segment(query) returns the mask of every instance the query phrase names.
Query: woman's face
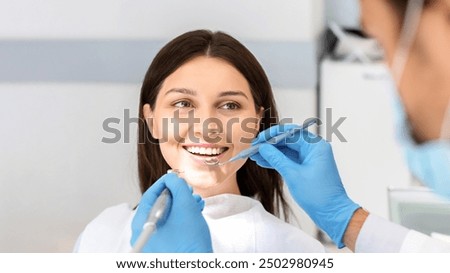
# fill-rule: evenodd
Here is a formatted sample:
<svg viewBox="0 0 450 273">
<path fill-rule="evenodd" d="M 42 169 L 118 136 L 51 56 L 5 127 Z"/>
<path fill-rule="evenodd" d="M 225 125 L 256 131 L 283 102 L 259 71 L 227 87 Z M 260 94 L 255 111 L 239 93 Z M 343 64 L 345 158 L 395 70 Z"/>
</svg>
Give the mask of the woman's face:
<svg viewBox="0 0 450 273">
<path fill-rule="evenodd" d="M 148 104 L 144 105 L 144 115 L 149 125 L 152 135 L 160 142 L 160 148 L 164 158 L 171 168 L 179 170 L 181 176 L 193 187 L 195 192 L 204 197 L 225 193 L 239 194 L 236 177 L 236 172 L 246 161 L 240 160 L 221 166 L 210 166 L 204 163 L 205 159 L 216 157 L 222 162 L 227 160 L 249 146 L 251 141 L 257 135 L 262 108 L 257 111 L 247 80 L 237 69 L 222 59 L 202 56 L 191 60 L 181 66 L 165 79 L 157 97 L 153 110 Z"/>
</svg>

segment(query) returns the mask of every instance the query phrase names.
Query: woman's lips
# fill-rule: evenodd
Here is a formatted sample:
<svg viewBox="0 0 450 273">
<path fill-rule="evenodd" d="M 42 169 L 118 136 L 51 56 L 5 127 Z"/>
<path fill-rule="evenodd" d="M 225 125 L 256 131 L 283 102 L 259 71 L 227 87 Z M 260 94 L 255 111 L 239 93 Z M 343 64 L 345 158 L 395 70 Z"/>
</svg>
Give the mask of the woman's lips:
<svg viewBox="0 0 450 273">
<path fill-rule="evenodd" d="M 214 147 L 196 146 L 184 146 L 185 149 L 192 154 L 196 155 L 205 156 L 218 156 L 225 152 L 225 151 L 229 149 L 226 147 Z"/>
</svg>

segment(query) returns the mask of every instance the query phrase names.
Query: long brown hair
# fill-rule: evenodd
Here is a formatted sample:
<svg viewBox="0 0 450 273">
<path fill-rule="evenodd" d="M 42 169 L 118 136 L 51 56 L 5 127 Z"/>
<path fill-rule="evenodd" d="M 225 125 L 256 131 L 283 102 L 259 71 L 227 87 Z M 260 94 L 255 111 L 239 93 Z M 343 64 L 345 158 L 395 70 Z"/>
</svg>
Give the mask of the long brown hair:
<svg viewBox="0 0 450 273">
<path fill-rule="evenodd" d="M 196 30 L 180 35 L 164 46 L 154 58 L 145 76 L 141 90 L 139 109 L 139 119 L 144 121 L 143 106 L 148 103 L 154 110 L 157 96 L 165 79 L 178 68 L 195 57 L 204 56 L 219 58 L 226 61 L 235 67 L 248 81 L 257 112 L 262 106 L 265 110 L 260 125 L 260 131 L 268 128 L 278 122 L 278 115 L 271 87 L 265 72 L 257 60 L 247 48 L 231 36 L 222 32 L 213 32 L 206 30 Z M 281 207 L 285 218 L 287 206 L 282 190 L 282 181 L 280 176 L 276 171 L 259 167 L 252 160 L 248 160 L 237 172 L 237 182 L 242 195 L 257 198 L 268 212 L 279 216 Z M 146 122 L 140 122 L 138 130 L 139 141 L 138 146 L 138 167 L 141 191 L 144 192 L 170 168 L 162 155 L 157 141 L 150 133 Z"/>
</svg>

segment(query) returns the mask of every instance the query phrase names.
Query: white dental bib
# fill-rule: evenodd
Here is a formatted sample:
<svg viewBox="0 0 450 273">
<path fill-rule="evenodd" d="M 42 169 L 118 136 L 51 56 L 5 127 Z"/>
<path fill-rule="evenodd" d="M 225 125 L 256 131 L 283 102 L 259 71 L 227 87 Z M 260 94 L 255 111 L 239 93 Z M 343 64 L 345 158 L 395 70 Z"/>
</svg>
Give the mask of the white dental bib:
<svg viewBox="0 0 450 273">
<path fill-rule="evenodd" d="M 214 252 L 238 253 L 251 252 L 324 252 L 325 250 L 322 244 L 296 227 L 284 222 L 266 211 L 260 202 L 248 197 L 229 194 L 223 194 L 203 199 L 205 203 L 203 214 L 209 226 L 211 235 Z M 107 209 L 89 223 L 79 238 L 75 248 L 75 252 L 128 252 L 132 249 L 130 245 L 131 231 L 131 222 L 135 212 L 127 204 L 122 204 Z"/>
</svg>

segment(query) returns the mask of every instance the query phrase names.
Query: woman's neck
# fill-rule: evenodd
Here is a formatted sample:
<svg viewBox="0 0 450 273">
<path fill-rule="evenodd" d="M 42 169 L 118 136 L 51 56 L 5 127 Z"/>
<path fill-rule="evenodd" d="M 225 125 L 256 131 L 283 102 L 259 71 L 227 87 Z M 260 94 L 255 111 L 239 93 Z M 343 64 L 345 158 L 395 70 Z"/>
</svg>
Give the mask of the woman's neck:
<svg viewBox="0 0 450 273">
<path fill-rule="evenodd" d="M 194 187 L 193 189 L 195 194 L 197 194 L 204 198 L 222 194 L 232 194 L 241 195 L 237 182 L 236 176 L 232 176 L 234 177 L 229 178 L 224 181 L 218 183 L 213 186 L 205 187 L 206 188 L 200 187 Z"/>
</svg>

